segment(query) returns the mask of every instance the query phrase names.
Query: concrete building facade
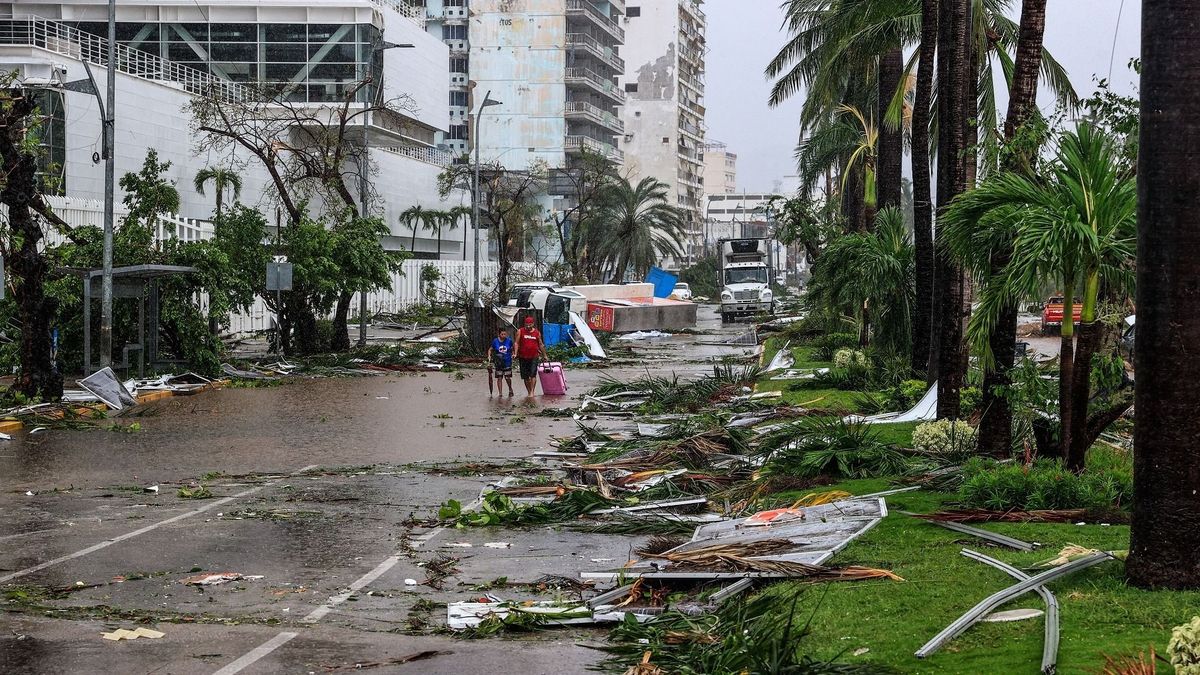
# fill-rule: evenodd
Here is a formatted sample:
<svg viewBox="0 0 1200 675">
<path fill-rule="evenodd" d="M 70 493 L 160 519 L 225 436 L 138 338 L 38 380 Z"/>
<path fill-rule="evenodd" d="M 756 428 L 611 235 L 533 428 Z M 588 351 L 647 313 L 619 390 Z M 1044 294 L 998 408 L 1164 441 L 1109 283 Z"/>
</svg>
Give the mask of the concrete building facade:
<svg viewBox="0 0 1200 675">
<path fill-rule="evenodd" d="M 627 65 L 621 85 L 628 100 L 623 111 L 626 127 L 621 146 L 626 156 L 626 167 L 637 177 L 653 176 L 669 185 L 673 202 L 688 212 L 691 237 L 697 237 L 703 218 L 705 109 L 704 105 L 705 39 L 706 18 L 698 0 L 630 0 L 626 13 L 627 46 L 624 52 Z"/>
<path fill-rule="evenodd" d="M 737 192 L 737 154 L 729 152 L 726 144 L 718 142 L 709 142 L 704 145 L 704 183 L 706 195 L 725 195 Z"/>
<path fill-rule="evenodd" d="M 342 100 L 347 89 L 367 76 L 382 84 L 381 101 L 405 96 L 409 105 L 372 116 L 354 138 L 368 138 L 371 162 L 378 170 L 371 210 L 382 216 L 393 232 L 383 242 L 390 248 L 409 247 L 412 232 L 398 221 L 400 212 L 415 204 L 437 210 L 468 203 L 466 194 L 457 192 L 444 201 L 437 193 L 437 176 L 449 162 L 449 155 L 435 148 L 436 136 L 449 130 L 447 46 L 425 32 L 425 11 L 403 0 L 337 0 L 316 6 L 302 0 L 275 0 L 268 3 L 245 0 L 123 0 L 117 4 L 118 59 L 115 136 L 117 177 L 138 170 L 151 147 L 171 166 L 169 174 L 181 195 L 181 217 L 209 219 L 213 208 L 212 198 L 193 190 L 193 177 L 204 167 L 235 167 L 243 179 L 242 202 L 274 210 L 266 171 L 248 156 L 197 154 L 185 106 L 197 95 L 213 86 L 237 88 L 243 83 L 275 83 L 291 105 L 325 109 Z M 61 83 L 87 78 L 81 58 L 89 60 L 101 91 L 106 86 L 103 62 L 107 51 L 106 0 L 23 0 L 0 3 L 0 67 L 49 86 L 46 93 L 58 100 L 63 121 L 62 156 L 54 159 L 61 168 L 62 195 L 77 200 L 103 199 L 103 163 L 93 159 L 101 144 L 101 118 L 93 95 L 62 90 Z M 466 237 L 461 230 L 443 238 L 443 257 L 461 258 Z M 416 252 L 432 256 L 437 244 L 428 232 L 417 233 Z M 378 95 L 370 86 L 357 93 L 364 104 Z M 412 48 L 378 49 L 385 43 L 412 44 Z"/>
</svg>

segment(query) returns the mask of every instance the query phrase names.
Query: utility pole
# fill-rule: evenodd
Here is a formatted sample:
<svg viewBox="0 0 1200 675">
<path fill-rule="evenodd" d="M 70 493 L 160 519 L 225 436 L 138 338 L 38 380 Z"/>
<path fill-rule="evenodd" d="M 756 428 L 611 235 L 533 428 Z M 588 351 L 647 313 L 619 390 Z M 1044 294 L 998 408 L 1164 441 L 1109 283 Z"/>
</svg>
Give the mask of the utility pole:
<svg viewBox="0 0 1200 675">
<path fill-rule="evenodd" d="M 105 159 L 105 178 L 102 271 L 102 292 L 99 366 L 103 368 L 111 366 L 112 359 L 113 275 L 113 251 L 115 172 L 114 140 L 115 132 L 116 27 L 115 0 L 108 0 L 107 101 L 103 124 L 103 147 Z"/>
<path fill-rule="evenodd" d="M 481 144 L 480 131 L 480 120 L 485 109 L 490 106 L 501 105 L 500 101 L 491 100 L 489 89 L 476 113 L 473 138 L 475 159 L 472 201 L 473 213 L 474 243 L 473 286 L 473 296 L 477 307 L 482 305 L 482 300 L 480 288 L 480 198 L 480 148 Z"/>
</svg>

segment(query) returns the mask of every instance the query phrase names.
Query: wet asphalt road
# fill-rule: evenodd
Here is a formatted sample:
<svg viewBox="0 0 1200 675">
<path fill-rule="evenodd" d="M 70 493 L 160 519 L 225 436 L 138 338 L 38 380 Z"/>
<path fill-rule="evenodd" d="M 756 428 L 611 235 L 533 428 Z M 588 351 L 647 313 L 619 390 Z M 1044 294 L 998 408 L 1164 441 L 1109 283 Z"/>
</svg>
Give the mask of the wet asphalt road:
<svg viewBox="0 0 1200 675">
<path fill-rule="evenodd" d="M 325 673 L 365 666 L 378 673 L 580 673 L 600 655 L 583 646 L 603 634 L 589 629 L 550 629 L 522 639 L 461 640 L 420 627 L 444 623 L 445 602 L 474 599 L 483 591 L 471 589 L 500 577 L 523 583 L 551 574 L 577 578 L 578 572 L 623 563 L 636 540 L 549 529 L 526 531 L 443 529 L 412 524 L 411 516 L 428 517 L 448 498 L 470 503 L 494 476 L 433 474 L 412 463 L 509 460 L 526 457 L 574 429 L 573 421 L 533 415 L 544 406 L 573 406 L 573 399 L 489 399 L 482 371 L 313 380 L 260 389 L 227 388 L 139 407 L 140 432 L 50 431 L 0 444 L 0 591 L 7 602 L 0 616 L 0 673 Z M 639 346 L 640 363 L 613 369 L 568 370 L 574 397 L 607 376 L 630 376 L 648 370 L 688 375 L 705 370 L 704 359 L 747 349 L 697 345 L 721 336 L 680 336 Z M 182 583 L 197 572 L 235 572 L 262 577 L 202 588 Z M 101 639 L 101 632 L 140 625 L 161 630 L 165 638 L 115 642 Z M 447 554 L 459 558 L 441 589 L 426 585 L 426 562 Z M 204 483 L 214 495 L 209 499 L 181 499 L 178 487 Z M 720 328 L 711 310 L 702 310 L 701 326 L 735 334 L 745 327 Z M 393 661 L 424 651 L 440 652 L 431 658 L 400 664 Z M 525 589 L 494 589 L 502 597 L 535 597 Z M 484 547 L 488 542 L 509 542 L 510 549 Z"/>
</svg>

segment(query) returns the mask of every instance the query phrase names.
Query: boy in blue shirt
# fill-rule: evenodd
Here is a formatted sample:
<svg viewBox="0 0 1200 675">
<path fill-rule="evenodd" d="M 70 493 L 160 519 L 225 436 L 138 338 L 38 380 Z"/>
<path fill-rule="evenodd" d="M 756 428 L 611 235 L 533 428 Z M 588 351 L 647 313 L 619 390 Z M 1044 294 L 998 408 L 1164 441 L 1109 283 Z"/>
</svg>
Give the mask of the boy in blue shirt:
<svg viewBox="0 0 1200 675">
<path fill-rule="evenodd" d="M 508 336 L 506 328 L 502 327 L 498 329 L 498 336 L 494 338 L 488 350 L 487 357 L 490 371 L 494 371 L 495 382 L 499 395 L 503 396 L 503 383 L 506 379 L 510 398 L 514 395 L 512 381 L 513 341 Z"/>
</svg>

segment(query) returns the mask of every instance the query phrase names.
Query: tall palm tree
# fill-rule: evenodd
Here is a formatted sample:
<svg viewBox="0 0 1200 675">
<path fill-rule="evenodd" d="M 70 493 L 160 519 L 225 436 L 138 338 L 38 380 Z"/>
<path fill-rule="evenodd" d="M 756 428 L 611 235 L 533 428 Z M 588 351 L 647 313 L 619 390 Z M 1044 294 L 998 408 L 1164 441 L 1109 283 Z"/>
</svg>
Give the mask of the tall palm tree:
<svg viewBox="0 0 1200 675">
<path fill-rule="evenodd" d="M 967 188 L 968 173 L 966 161 L 968 150 L 968 133 L 976 104 L 966 93 L 971 89 L 967 80 L 973 75 L 970 54 L 970 0 L 940 0 L 937 58 L 938 135 L 937 176 L 938 213 Z M 963 325 L 966 314 L 964 273 L 942 246 L 935 250 L 935 328 L 936 348 L 933 352 L 929 377 L 937 379 L 937 415 L 939 419 L 954 419 L 960 416 L 960 396 L 967 368 L 967 354 L 963 344 Z M 938 227 L 938 241 L 944 240 L 944 228 Z"/>
<path fill-rule="evenodd" d="M 1200 282 L 1200 254 L 1195 196 L 1200 193 L 1200 176 L 1193 169 L 1195 148 L 1200 141 L 1200 94 L 1195 87 L 1180 85 L 1200 72 L 1200 5 L 1186 0 L 1161 0 L 1145 4 L 1142 10 L 1141 126 L 1138 171 L 1138 255 L 1137 288 L 1138 326 L 1136 405 L 1140 422 L 1135 429 L 1133 518 L 1126 574 L 1131 583 L 1146 588 L 1200 588 L 1200 529 L 1195 526 L 1200 507 L 1200 454 L 1196 454 L 1195 441 L 1200 432 L 1195 404 L 1200 398 L 1200 317 L 1195 311 L 1194 290 Z"/>
<path fill-rule="evenodd" d="M 221 213 L 224 201 L 225 190 L 231 190 L 234 202 L 239 198 L 242 187 L 242 180 L 239 174 L 229 169 L 217 167 L 207 167 L 198 171 L 194 179 L 194 187 L 197 193 L 204 197 L 205 193 L 205 185 L 212 181 L 215 193 L 215 213 L 218 217 Z"/>
<path fill-rule="evenodd" d="M 1064 307 L 1060 361 L 1060 402 L 1061 447 L 1070 468 L 1081 471 L 1090 440 L 1086 431 L 1092 355 L 1100 343 L 1101 330 L 1096 318 L 1101 286 L 1112 288 L 1128 287 L 1132 279 L 1136 209 L 1135 179 L 1114 168 L 1117 156 L 1114 141 L 1086 122 L 1061 137 L 1056 158 L 1044 177 L 1009 171 L 989 178 L 951 204 L 941 218 L 947 250 L 974 272 L 982 284 L 979 305 L 968 326 L 968 337 L 988 365 L 995 364 L 989 338 L 1008 307 L 1039 292 L 1045 282 L 1053 282 L 1064 290 Z M 1013 242 L 1012 256 L 998 273 L 992 273 L 992 254 L 1002 242 Z M 1075 302 L 1081 302 L 1079 353 L 1076 359 L 1073 315 Z"/>
<path fill-rule="evenodd" d="M 935 261 L 933 241 L 933 210 L 931 180 L 930 128 L 938 29 L 938 0 L 921 0 L 921 27 L 911 127 L 911 166 L 913 177 L 914 244 L 916 263 L 916 297 L 912 322 L 912 335 L 911 368 L 916 373 L 925 372 L 929 366 L 934 310 L 933 304 L 934 296 Z"/>
<path fill-rule="evenodd" d="M 417 237 L 418 229 L 428 231 L 433 229 L 436 218 L 436 211 L 425 208 L 419 205 L 413 205 L 401 213 L 399 217 L 399 221 L 410 228 L 412 232 L 410 251 L 415 253 L 415 242 Z"/>
<path fill-rule="evenodd" d="M 456 229 L 461 223 L 468 222 L 472 216 L 473 212 L 470 206 L 459 205 L 451 208 L 446 213 L 448 220 L 448 226 L 450 230 Z M 466 228 L 464 228 L 464 235 L 462 251 L 464 261 L 466 258 Z"/>
<path fill-rule="evenodd" d="M 666 256 L 680 256 L 680 245 L 685 233 L 685 212 L 670 203 L 666 184 L 652 177 L 645 177 L 635 186 L 626 178 L 621 178 L 606 190 L 606 204 L 602 218 L 602 229 L 606 233 L 601 252 L 611 262 L 615 281 L 623 280 L 631 267 L 638 276 L 643 276 Z"/>
<path fill-rule="evenodd" d="M 1036 141 L 1025 128 L 1025 123 L 1037 114 L 1036 100 L 1045 26 L 1047 0 L 1023 0 L 1016 57 L 1012 70 L 1008 108 L 1004 128 L 1004 143 L 1011 145 L 1004 162 L 1004 169 L 1031 172 L 1032 157 L 1036 155 Z M 1011 302 L 1004 309 L 989 337 L 989 345 L 994 358 L 994 366 L 985 369 L 982 391 L 982 415 L 979 426 L 978 445 L 980 452 L 1006 458 L 1012 450 L 1012 411 L 1006 392 L 1011 384 L 1010 372 L 1015 364 L 1016 335 L 1018 306 Z M 1005 242 L 992 254 L 991 273 L 998 274 L 1012 257 L 1012 242 Z"/>
</svg>

